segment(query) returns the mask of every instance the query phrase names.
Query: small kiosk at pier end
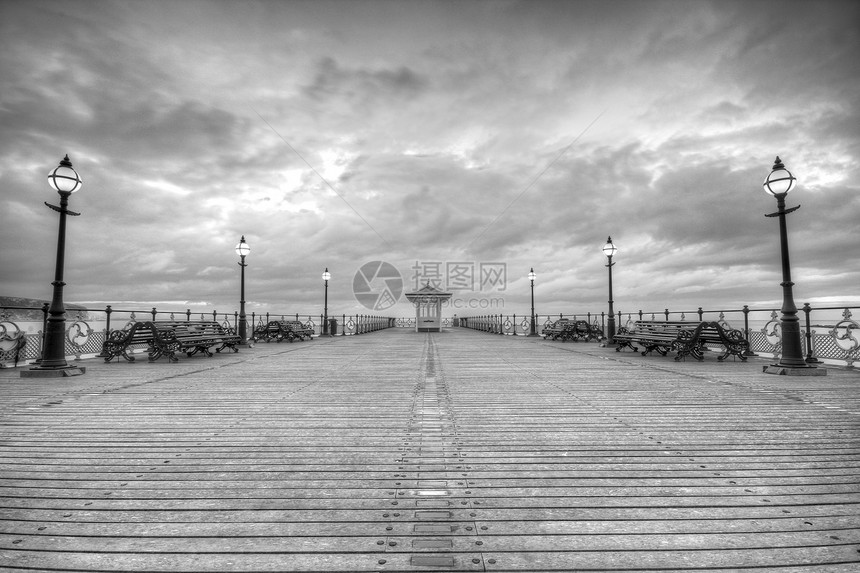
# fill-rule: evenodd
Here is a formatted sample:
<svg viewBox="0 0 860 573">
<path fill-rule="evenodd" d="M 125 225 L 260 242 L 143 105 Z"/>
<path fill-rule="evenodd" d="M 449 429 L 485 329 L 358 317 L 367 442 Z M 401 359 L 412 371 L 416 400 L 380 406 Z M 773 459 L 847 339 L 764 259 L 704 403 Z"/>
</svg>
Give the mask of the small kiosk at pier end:
<svg viewBox="0 0 860 573">
<path fill-rule="evenodd" d="M 441 308 L 443 302 L 451 298 L 452 293 L 442 291 L 432 286 L 428 282 L 425 286 L 414 292 L 404 294 L 415 307 L 416 311 L 415 332 L 441 332 Z"/>
</svg>

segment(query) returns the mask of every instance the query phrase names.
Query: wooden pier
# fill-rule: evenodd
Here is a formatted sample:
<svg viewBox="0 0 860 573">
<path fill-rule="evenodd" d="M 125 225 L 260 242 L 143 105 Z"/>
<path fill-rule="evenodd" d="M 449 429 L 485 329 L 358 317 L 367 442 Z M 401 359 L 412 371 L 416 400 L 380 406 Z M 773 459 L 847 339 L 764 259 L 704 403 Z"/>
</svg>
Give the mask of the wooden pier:
<svg viewBox="0 0 860 573">
<path fill-rule="evenodd" d="M 176 363 L 86 361 L 86 375 L 52 379 L 20 378 L 18 370 L 0 370 L 0 569 L 7 571 L 190 572 L 229 571 L 551 571 L 852 572 L 860 570 L 860 372 L 833 368 L 826 377 L 791 377 L 762 374 L 763 360 L 682 362 L 602 348 L 595 343 L 560 343 L 535 338 L 494 336 L 457 328 L 435 334 L 394 330 L 294 344 L 264 343 L 235 353 L 185 358 Z"/>
</svg>

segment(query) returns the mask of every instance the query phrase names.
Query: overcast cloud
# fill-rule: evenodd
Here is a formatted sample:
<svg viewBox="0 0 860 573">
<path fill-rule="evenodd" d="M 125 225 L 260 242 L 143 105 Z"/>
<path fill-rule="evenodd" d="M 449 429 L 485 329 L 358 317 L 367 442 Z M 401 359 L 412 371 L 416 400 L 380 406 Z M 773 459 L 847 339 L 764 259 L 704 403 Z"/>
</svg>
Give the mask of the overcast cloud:
<svg viewBox="0 0 860 573">
<path fill-rule="evenodd" d="M 42 202 L 58 202 L 45 177 L 67 152 L 85 183 L 69 207 L 83 214 L 68 221 L 65 294 L 67 302 L 120 302 L 231 311 L 238 308 L 239 272 L 234 246 L 243 234 L 251 247 L 245 284 L 249 310 L 321 313 L 324 268 L 331 270 L 330 313 L 369 312 L 353 298 L 353 276 L 363 263 L 380 259 L 398 267 L 409 290 L 415 287 L 415 263 L 505 263 L 505 290 L 460 291 L 460 298 L 504 296 L 506 312 L 529 312 L 528 268 L 537 272 L 535 295 L 539 313 L 604 310 L 607 298 L 606 261 L 600 250 L 610 234 L 619 248 L 613 274 L 617 310 L 778 305 L 781 299 L 778 222 L 762 216 L 777 205 L 760 187 L 778 154 L 800 182 L 786 202 L 804 207 L 788 217 L 796 301 L 860 303 L 860 169 L 860 25 L 860 4 L 855 1 L 407 1 L 0 1 L 0 5 L 0 159 L 2 295 L 51 298 L 58 216 Z M 405 302 L 380 314 L 403 316 L 412 312 Z"/>
</svg>

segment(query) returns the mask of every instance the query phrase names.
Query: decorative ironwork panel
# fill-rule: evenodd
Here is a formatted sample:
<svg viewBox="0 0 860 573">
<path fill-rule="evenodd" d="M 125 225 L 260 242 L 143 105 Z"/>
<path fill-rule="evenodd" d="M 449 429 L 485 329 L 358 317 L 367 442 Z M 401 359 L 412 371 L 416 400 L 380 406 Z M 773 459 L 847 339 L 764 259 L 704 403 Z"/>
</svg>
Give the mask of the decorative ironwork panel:
<svg viewBox="0 0 860 573">
<path fill-rule="evenodd" d="M 0 316 L 0 367 L 3 367 L 6 362 L 14 364 L 24 362 L 27 358 L 27 348 L 29 339 L 34 337 L 28 337 L 24 331 L 15 322 L 8 320 L 8 316 Z M 40 338 L 35 340 L 38 344 Z"/>
<path fill-rule="evenodd" d="M 834 358 L 845 360 L 849 368 L 853 367 L 855 361 L 860 359 L 860 339 L 858 339 L 858 332 L 860 325 L 852 319 L 852 314 L 849 309 L 845 309 L 840 320 L 828 333 L 826 346 L 818 342 L 818 337 L 814 336 L 814 346 L 819 357 L 826 358 Z"/>
<path fill-rule="evenodd" d="M 80 319 L 72 321 L 66 329 L 65 346 L 65 356 L 73 355 L 77 359 L 81 359 L 83 354 L 98 354 L 101 350 L 103 337 L 93 336 L 96 334 L 87 321 Z"/>
<path fill-rule="evenodd" d="M 520 324 L 520 329 L 521 329 L 523 333 L 530 332 L 530 320 L 527 318 L 523 318 L 523 319 Z"/>
</svg>

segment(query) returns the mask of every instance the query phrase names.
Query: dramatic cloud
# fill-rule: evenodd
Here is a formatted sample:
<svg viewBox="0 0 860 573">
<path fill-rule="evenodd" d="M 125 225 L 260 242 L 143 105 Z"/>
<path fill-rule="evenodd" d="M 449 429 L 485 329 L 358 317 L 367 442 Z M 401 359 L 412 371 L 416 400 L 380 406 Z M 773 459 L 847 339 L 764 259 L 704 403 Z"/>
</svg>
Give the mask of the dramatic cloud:
<svg viewBox="0 0 860 573">
<path fill-rule="evenodd" d="M 69 219 L 65 276 L 67 301 L 99 304 L 117 301 L 236 310 L 239 274 L 234 247 L 243 234 L 250 245 L 246 293 L 250 309 L 317 314 L 322 309 L 322 270 L 332 271 L 328 303 L 334 313 L 369 312 L 352 296 L 352 277 L 365 261 L 387 261 L 399 269 L 409 290 L 440 273 L 444 289 L 449 268 L 474 272 L 474 290 L 457 290 L 459 298 L 505 297 L 504 312 L 529 312 L 528 269 L 535 268 L 539 312 L 604 311 L 607 263 L 600 250 L 609 234 L 619 247 L 614 270 L 614 297 L 619 310 L 776 305 L 781 298 L 778 221 L 762 217 L 777 207 L 760 185 L 778 154 L 800 181 L 787 203 L 804 207 L 788 217 L 797 301 L 860 302 L 860 169 L 860 64 L 860 5 L 852 1 L 526 1 L 406 2 L 383 0 L 270 2 L 48 1 L 7 0 L 0 4 L 0 147 L 2 272 L 0 295 L 50 298 L 58 221 L 42 202 L 57 202 L 44 177 L 67 152 L 85 183 L 70 205 L 83 216 Z M 481 285 L 480 270 L 506 266 L 506 281 Z M 386 314 L 410 314 L 405 302 Z"/>
</svg>

